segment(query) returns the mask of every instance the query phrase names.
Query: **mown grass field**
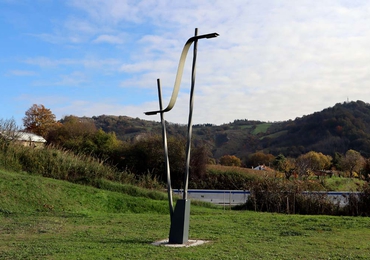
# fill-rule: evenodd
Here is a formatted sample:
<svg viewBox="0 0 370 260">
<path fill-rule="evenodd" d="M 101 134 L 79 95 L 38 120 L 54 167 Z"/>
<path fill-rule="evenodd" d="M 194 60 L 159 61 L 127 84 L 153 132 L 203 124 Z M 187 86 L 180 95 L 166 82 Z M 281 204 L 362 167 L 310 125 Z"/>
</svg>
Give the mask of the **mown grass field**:
<svg viewBox="0 0 370 260">
<path fill-rule="evenodd" d="M 262 124 L 258 124 L 252 133 L 252 134 L 256 134 L 255 135 L 259 133 L 265 133 L 267 130 L 272 124 L 273 123 L 264 123 Z"/>
<path fill-rule="evenodd" d="M 185 248 L 173 248 L 153 246 L 152 242 L 167 238 L 169 230 L 169 219 L 167 202 L 164 196 L 149 195 L 154 191 L 137 190 L 134 186 L 129 193 L 138 195 L 134 196 L 123 193 L 83 186 L 62 181 L 24 174 L 4 172 L 0 171 L 0 259 L 370 259 L 370 222 L 368 218 L 352 217 L 310 216 L 288 215 L 226 210 L 219 208 L 192 205 L 190 224 L 190 239 L 207 239 L 211 242 L 201 246 Z"/>
</svg>

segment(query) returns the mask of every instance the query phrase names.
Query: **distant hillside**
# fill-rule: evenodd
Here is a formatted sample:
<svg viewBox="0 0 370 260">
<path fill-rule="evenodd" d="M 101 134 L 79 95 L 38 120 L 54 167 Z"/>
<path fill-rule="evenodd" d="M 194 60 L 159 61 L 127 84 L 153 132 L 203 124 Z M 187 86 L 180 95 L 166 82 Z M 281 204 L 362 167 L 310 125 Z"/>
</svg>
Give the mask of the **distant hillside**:
<svg viewBox="0 0 370 260">
<path fill-rule="evenodd" d="M 303 117 L 281 122 L 267 122 L 244 120 L 236 120 L 231 123 L 218 126 L 210 124 L 193 125 L 193 139 L 196 146 L 206 145 L 216 159 L 226 154 L 236 155 L 241 158 L 246 158 L 249 154 L 260 151 L 277 155 L 281 153 L 287 156 L 295 157 L 312 150 L 333 156 L 334 152 L 345 153 L 349 148 L 360 152 L 366 157 L 370 157 L 370 104 L 360 101 L 337 104 L 333 107 Z M 115 132 L 119 139 L 129 141 L 151 134 L 161 134 L 161 126 L 159 122 L 138 119 L 125 116 L 109 116 L 103 115 L 88 119 L 94 121 L 95 125 L 107 132 Z M 167 123 L 168 135 L 186 136 L 187 129 L 185 125 Z"/>
<path fill-rule="evenodd" d="M 312 150 L 328 154 L 334 154 L 335 152 L 344 153 L 349 149 L 353 149 L 359 151 L 366 157 L 370 157 L 370 105 L 361 101 L 336 104 L 335 106 L 295 120 L 281 123 L 281 131 L 285 132 L 277 137 L 265 136 L 261 141 L 264 150 L 270 148 L 272 153 L 276 154 L 280 152 L 287 155 L 295 156 Z"/>
</svg>

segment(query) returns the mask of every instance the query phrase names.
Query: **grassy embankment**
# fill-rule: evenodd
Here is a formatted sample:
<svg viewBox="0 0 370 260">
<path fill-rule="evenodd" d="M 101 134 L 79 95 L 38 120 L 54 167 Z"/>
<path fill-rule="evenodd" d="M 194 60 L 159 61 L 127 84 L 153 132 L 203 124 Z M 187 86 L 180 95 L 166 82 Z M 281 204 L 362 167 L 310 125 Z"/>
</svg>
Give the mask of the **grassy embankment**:
<svg viewBox="0 0 370 260">
<path fill-rule="evenodd" d="M 158 247 L 150 244 L 154 241 L 167 238 L 169 229 L 169 221 L 168 208 L 165 194 L 133 187 L 129 189 L 117 184 L 112 185 L 108 181 L 106 186 L 117 191 L 109 191 L 33 175 L 0 171 L 0 259 L 370 259 L 370 225 L 367 218 L 353 217 L 305 216 L 223 210 L 218 208 L 192 205 L 190 225 L 190 238 L 210 240 L 206 245 L 189 248 L 176 248 Z"/>
</svg>

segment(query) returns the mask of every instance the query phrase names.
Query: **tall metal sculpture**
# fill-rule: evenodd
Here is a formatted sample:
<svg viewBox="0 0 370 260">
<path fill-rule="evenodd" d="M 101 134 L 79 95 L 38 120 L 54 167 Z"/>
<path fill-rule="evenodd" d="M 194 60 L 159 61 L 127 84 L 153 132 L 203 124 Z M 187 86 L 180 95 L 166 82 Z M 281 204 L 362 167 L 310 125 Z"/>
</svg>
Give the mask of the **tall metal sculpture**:
<svg viewBox="0 0 370 260">
<path fill-rule="evenodd" d="M 196 27 L 195 32 L 195 36 L 188 39 L 182 51 L 175 81 L 174 87 L 170 101 L 167 107 L 163 110 L 162 102 L 162 98 L 160 80 L 157 79 L 158 94 L 159 100 L 159 110 L 155 111 L 145 112 L 146 115 L 154 115 L 160 112 L 160 116 L 162 127 L 162 133 L 167 179 L 167 188 L 169 204 L 171 224 L 169 238 L 169 244 L 184 244 L 188 242 L 190 211 L 190 200 L 187 199 L 190 162 L 191 141 L 192 135 L 192 125 L 193 103 L 193 99 L 195 82 L 197 49 L 197 43 L 199 39 L 208 38 L 213 38 L 218 36 L 217 32 L 198 36 L 198 30 Z M 164 113 L 170 111 L 175 104 L 180 87 L 184 67 L 188 51 L 193 42 L 194 43 L 191 85 L 188 123 L 188 131 L 186 153 L 186 166 L 184 178 L 184 189 L 183 198 L 178 200 L 174 209 L 173 204 L 170 169 L 168 154 L 166 129 L 164 117 Z"/>
</svg>

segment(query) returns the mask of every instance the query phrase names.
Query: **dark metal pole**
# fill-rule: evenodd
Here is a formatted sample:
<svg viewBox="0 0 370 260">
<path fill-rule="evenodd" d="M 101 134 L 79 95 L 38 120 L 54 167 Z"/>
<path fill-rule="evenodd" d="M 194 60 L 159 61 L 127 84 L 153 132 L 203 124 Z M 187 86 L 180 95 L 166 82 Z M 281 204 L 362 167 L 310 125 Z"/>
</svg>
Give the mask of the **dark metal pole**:
<svg viewBox="0 0 370 260">
<path fill-rule="evenodd" d="M 164 151 L 165 162 L 167 181 L 167 188 L 169 205 L 170 213 L 170 217 L 172 220 L 173 213 L 174 211 L 172 193 L 171 180 L 170 169 L 168 151 L 167 141 L 166 128 L 164 117 L 164 112 L 160 112 L 160 116 L 162 127 L 162 136 Z M 159 100 L 159 106 L 161 111 L 163 110 L 162 99 L 161 87 L 160 83 L 160 79 L 157 79 L 158 92 Z"/>
<path fill-rule="evenodd" d="M 197 46 L 198 38 L 194 42 L 193 56 L 192 71 L 191 85 L 190 96 L 189 112 L 188 123 L 188 138 L 187 142 L 186 159 L 186 168 L 184 180 L 184 190 L 183 199 L 185 200 L 187 199 L 188 187 L 189 178 L 190 164 L 190 160 L 192 132 L 192 119 L 193 109 L 194 97 L 193 99 L 194 93 L 195 82 L 196 70 Z M 195 28 L 195 38 L 198 34 L 198 28 Z"/>
</svg>

